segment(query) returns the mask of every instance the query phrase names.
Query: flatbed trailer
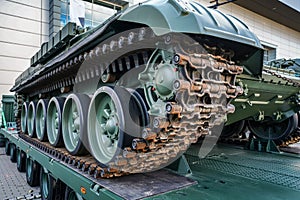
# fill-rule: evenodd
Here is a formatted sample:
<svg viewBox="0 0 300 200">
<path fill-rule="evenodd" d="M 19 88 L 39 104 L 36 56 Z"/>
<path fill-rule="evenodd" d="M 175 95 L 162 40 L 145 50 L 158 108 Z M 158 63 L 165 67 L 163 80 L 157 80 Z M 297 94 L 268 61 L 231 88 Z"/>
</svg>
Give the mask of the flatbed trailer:
<svg viewBox="0 0 300 200">
<path fill-rule="evenodd" d="M 21 138 L 17 133 L 12 133 L 1 128 L 1 134 L 9 141 L 10 145 L 15 145 L 15 148 L 26 153 L 26 157 L 36 162 L 57 181 L 58 180 L 62 182 L 79 195 L 80 195 L 85 199 L 139 199 L 168 192 L 171 191 L 180 189 L 197 183 L 195 181 L 165 169 L 149 173 L 132 175 L 111 179 L 97 179 L 73 166 L 67 164 L 66 159 L 62 157 L 54 156 L 49 153 L 45 152 Z M 64 148 L 59 148 L 63 151 L 64 151 Z"/>
<path fill-rule="evenodd" d="M 67 164 L 64 159 L 60 159 L 42 151 L 37 147 L 20 138 L 18 134 L 13 134 L 1 128 L 1 134 L 19 149 L 25 152 L 27 156 L 39 163 L 54 179 L 61 181 L 84 199 L 298 199 L 300 194 L 300 160 L 298 154 L 290 154 L 282 153 L 276 154 L 244 150 L 240 147 L 224 145 L 217 145 L 213 150 L 206 158 L 202 159 L 198 157 L 199 145 L 193 145 L 175 165 L 169 169 L 164 169 L 157 171 L 148 173 L 131 175 L 109 179 L 96 179 L 78 169 Z M 296 144 L 295 150 L 300 149 Z"/>
</svg>

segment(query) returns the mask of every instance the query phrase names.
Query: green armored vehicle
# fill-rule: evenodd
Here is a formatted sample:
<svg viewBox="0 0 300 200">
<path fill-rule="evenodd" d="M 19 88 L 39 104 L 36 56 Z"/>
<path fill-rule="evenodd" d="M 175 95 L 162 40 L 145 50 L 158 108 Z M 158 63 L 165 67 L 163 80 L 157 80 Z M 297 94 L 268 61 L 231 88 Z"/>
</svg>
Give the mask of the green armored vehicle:
<svg viewBox="0 0 300 200">
<path fill-rule="evenodd" d="M 124 174 L 146 172 L 159 169 L 168 165 L 175 160 L 193 143 L 201 136 L 217 134 L 213 128 L 238 123 L 247 118 L 252 131 L 259 137 L 276 139 L 295 128 L 296 114 L 299 110 L 298 101 L 298 86 L 292 78 L 272 73 L 272 68 L 263 70 L 263 49 L 257 37 L 239 20 L 215 10 L 209 9 L 196 2 L 190 2 L 179 0 L 154 0 L 134 6 L 116 14 L 96 28 L 84 32 L 73 23 L 68 24 L 52 38 L 32 57 L 30 67 L 18 77 L 12 90 L 16 93 L 18 100 L 18 118 L 20 137 L 46 152 L 95 177 L 116 177 Z M 275 130 L 263 129 L 271 123 Z"/>
<path fill-rule="evenodd" d="M 223 131 L 223 137 L 228 137 L 232 135 L 237 135 L 244 130 L 245 126 L 258 138 L 272 140 L 279 144 L 288 140 L 296 140 L 291 142 L 297 142 L 299 137 L 298 128 L 299 94 L 300 79 L 299 78 L 299 59 L 289 60 L 281 59 L 268 62 L 262 69 L 262 74 L 255 79 L 251 78 L 244 73 L 237 78 L 237 83 L 243 87 L 243 94 L 232 101 L 236 109 L 235 113 L 228 115 L 227 127 Z"/>
</svg>

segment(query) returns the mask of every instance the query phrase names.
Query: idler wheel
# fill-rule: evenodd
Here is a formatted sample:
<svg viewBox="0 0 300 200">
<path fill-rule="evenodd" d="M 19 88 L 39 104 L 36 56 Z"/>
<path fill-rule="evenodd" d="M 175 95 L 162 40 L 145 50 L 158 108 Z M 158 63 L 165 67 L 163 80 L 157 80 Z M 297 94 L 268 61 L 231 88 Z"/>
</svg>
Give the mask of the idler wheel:
<svg viewBox="0 0 300 200">
<path fill-rule="evenodd" d="M 86 140 L 87 133 L 87 127 L 86 123 L 88 109 L 90 101 L 89 96 L 82 94 L 70 94 L 67 98 L 64 105 L 62 119 L 62 131 L 64 143 L 67 150 L 73 155 L 83 155 L 88 153 L 83 143 L 88 141 Z"/>
<path fill-rule="evenodd" d="M 298 118 L 297 114 L 296 114 L 280 122 L 275 121 L 271 119 L 260 121 L 249 120 L 248 123 L 248 127 L 249 129 L 256 137 L 264 139 L 277 140 L 283 139 L 293 132 L 297 126 L 296 124 L 298 123 Z"/>
</svg>

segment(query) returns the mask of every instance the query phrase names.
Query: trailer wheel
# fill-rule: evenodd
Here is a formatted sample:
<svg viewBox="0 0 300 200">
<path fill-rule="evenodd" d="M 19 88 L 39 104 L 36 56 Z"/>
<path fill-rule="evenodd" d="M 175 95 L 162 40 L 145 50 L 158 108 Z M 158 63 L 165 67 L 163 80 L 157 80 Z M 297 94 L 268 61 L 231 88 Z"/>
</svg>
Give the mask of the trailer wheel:
<svg viewBox="0 0 300 200">
<path fill-rule="evenodd" d="M 81 195 L 76 192 L 69 187 L 66 187 L 65 193 L 65 197 L 64 200 L 84 200 L 82 196 L 81 198 Z"/>
<path fill-rule="evenodd" d="M 53 200 L 51 199 L 59 200 L 64 200 L 65 184 L 59 180 L 55 180 L 51 174 L 45 171 L 43 167 L 41 167 L 40 172 L 40 187 L 41 199 L 44 200 Z"/>
<path fill-rule="evenodd" d="M 11 162 L 15 163 L 17 161 L 16 156 L 16 148 L 15 144 L 10 144 L 10 158 Z"/>
<path fill-rule="evenodd" d="M 5 147 L 6 142 L 6 138 L 4 138 L 4 137 L 1 133 L 0 135 L 0 147 Z"/>
<path fill-rule="evenodd" d="M 45 171 L 42 166 L 40 170 L 40 187 L 41 199 L 44 200 L 48 200 L 52 199 L 52 191 L 51 193 L 52 186 L 50 178 L 50 174 L 45 172 Z"/>
<path fill-rule="evenodd" d="M 9 140 L 6 140 L 5 147 L 5 154 L 9 156 L 10 154 L 10 144 Z"/>
<path fill-rule="evenodd" d="M 25 152 L 21 151 L 23 150 L 17 149 L 17 168 L 19 172 L 25 172 L 26 164 L 25 166 L 26 162 L 26 156 Z"/>
<path fill-rule="evenodd" d="M 90 99 L 87 95 L 83 94 L 70 94 L 67 98 L 64 105 L 62 119 L 62 131 L 63 139 L 66 149 L 73 155 L 84 155 L 88 153 L 83 143 L 84 142 L 88 143 L 87 140 L 87 124 L 86 122 Z"/>
<path fill-rule="evenodd" d="M 33 161 L 29 156 L 26 160 L 26 179 L 28 184 L 33 187 L 36 186 L 40 185 L 39 184 L 40 178 L 39 180 L 40 169 L 40 165 L 35 161 Z"/>
</svg>

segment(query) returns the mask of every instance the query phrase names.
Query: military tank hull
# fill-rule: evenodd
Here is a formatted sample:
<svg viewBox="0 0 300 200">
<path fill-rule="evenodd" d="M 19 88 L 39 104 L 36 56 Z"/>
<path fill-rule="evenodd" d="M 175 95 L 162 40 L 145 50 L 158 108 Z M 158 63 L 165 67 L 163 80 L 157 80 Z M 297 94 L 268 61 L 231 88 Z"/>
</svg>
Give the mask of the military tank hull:
<svg viewBox="0 0 300 200">
<path fill-rule="evenodd" d="M 299 82 L 300 80 L 296 72 L 284 67 L 271 65 L 265 65 L 262 71 L 262 75 L 257 78 L 244 74 L 239 75 L 237 83 L 243 87 L 244 91 L 242 95 L 233 100 L 236 110 L 236 112 L 228 116 L 227 126 L 223 132 L 223 137 L 244 137 L 240 134 L 246 131 L 244 130 L 249 130 L 256 138 L 275 141 L 278 145 L 287 145 L 298 141 L 299 135 L 298 129 L 299 95 Z"/>
<path fill-rule="evenodd" d="M 83 32 L 71 23 L 65 27 L 47 43 L 43 44 L 40 51 L 32 58 L 30 67 L 17 79 L 12 91 L 16 92 L 18 100 L 17 117 L 21 137 L 41 149 L 58 157 L 95 177 L 112 177 L 130 173 L 138 173 L 156 170 L 168 165 L 178 158 L 191 144 L 197 142 L 198 138 L 205 135 L 215 135 L 215 127 L 222 127 L 226 121 L 228 125 L 257 115 L 260 104 L 254 112 L 249 106 L 258 87 L 253 92 L 251 86 L 261 82 L 263 50 L 256 36 L 240 21 L 217 11 L 208 9 L 195 2 L 154 0 L 132 7 L 113 16 L 98 27 L 89 31 Z M 291 103 L 284 102 L 278 110 L 285 111 L 285 118 L 292 116 L 297 110 L 290 95 Z M 268 112 L 272 114 L 279 108 L 270 106 Z M 293 86 L 292 95 L 296 90 Z M 287 88 L 282 84 L 282 90 Z M 281 98 L 287 99 L 286 94 Z"/>
</svg>

